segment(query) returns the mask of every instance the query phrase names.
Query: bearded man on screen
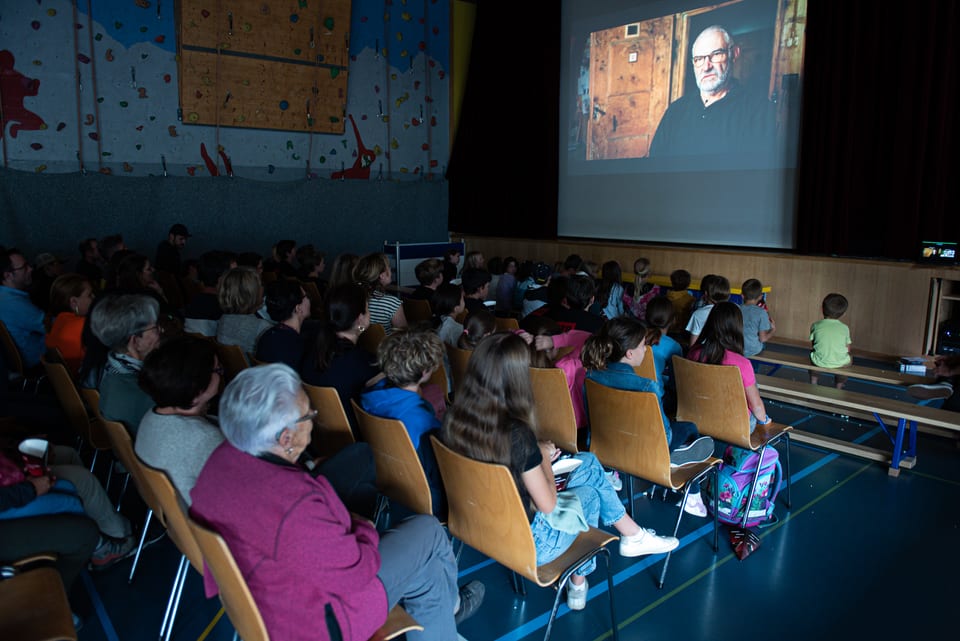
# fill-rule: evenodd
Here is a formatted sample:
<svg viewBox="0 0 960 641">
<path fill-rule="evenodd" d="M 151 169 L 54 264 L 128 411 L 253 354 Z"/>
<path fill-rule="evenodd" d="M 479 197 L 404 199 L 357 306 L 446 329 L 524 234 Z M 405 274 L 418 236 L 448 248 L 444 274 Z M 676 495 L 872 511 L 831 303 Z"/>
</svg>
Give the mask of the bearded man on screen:
<svg viewBox="0 0 960 641">
<path fill-rule="evenodd" d="M 776 128 L 773 104 L 764 96 L 753 93 L 740 84 L 733 74 L 734 66 L 740 55 L 740 48 L 722 26 L 713 25 L 703 30 L 693 43 L 691 59 L 699 92 L 686 94 L 671 104 L 662 116 L 650 148 L 649 157 L 727 154 L 769 152 L 774 146 Z"/>
</svg>

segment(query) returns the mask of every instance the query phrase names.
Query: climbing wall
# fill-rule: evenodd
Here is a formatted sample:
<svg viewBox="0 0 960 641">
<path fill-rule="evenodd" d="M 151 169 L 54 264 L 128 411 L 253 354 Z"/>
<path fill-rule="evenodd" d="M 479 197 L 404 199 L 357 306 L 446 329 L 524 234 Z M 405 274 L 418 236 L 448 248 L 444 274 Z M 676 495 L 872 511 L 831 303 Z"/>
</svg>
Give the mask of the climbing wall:
<svg viewBox="0 0 960 641">
<path fill-rule="evenodd" d="M 258 0 L 184 0 L 178 4 L 180 108 L 183 124 L 207 125 L 339 134 L 344 132 L 344 115 L 346 111 L 351 0 L 287 0 L 282 2 Z"/>
</svg>

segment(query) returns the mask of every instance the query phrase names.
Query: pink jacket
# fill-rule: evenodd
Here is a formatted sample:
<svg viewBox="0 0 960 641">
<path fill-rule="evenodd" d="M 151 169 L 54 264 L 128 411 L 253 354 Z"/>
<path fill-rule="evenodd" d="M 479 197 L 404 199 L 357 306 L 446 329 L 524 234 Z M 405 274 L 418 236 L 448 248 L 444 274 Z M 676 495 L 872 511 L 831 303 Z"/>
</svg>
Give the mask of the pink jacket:
<svg viewBox="0 0 960 641">
<path fill-rule="evenodd" d="M 270 462 L 245 454 L 225 441 L 208 459 L 192 492 L 191 516 L 218 532 L 228 544 L 260 610 L 271 638 L 289 641 L 328 640 L 324 607 L 330 603 L 345 640 L 366 641 L 387 619 L 386 591 L 376 574 L 380 568 L 379 537 L 373 525 L 363 519 L 353 519 L 325 477 L 314 478 L 300 468 Z M 204 582 L 208 598 L 218 593 L 212 576 L 205 571 Z"/>
<path fill-rule="evenodd" d="M 564 371 L 571 396 L 578 429 L 586 427 L 588 423 L 584 402 L 583 394 L 586 372 L 581 359 L 581 350 L 585 342 L 592 334 L 586 331 L 574 329 L 551 337 L 556 348 L 573 347 L 574 349 L 555 362 L 555 366 Z"/>
</svg>

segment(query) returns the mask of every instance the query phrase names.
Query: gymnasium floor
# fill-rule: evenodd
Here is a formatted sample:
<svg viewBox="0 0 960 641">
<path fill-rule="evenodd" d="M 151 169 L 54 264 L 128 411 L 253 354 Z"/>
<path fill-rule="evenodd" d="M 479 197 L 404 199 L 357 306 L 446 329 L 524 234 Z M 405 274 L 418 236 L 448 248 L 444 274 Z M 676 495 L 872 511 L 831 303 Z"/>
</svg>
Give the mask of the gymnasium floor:
<svg viewBox="0 0 960 641">
<path fill-rule="evenodd" d="M 792 508 L 784 506 L 785 492 L 781 490 L 776 524 L 758 530 L 762 545 L 743 562 L 733 555 L 722 525 L 718 553 L 712 550 L 712 521 L 685 516 L 680 528 L 681 547 L 673 553 L 663 589 L 655 587 L 664 556 L 623 559 L 612 549 L 617 624 L 623 641 L 731 640 L 772 636 L 782 641 L 828 638 L 876 639 L 919 638 L 956 627 L 952 579 L 960 569 L 955 547 L 960 537 L 960 468 L 956 441 L 921 433 L 916 466 L 891 478 L 882 464 L 819 450 L 794 442 L 790 448 Z M 84 573 L 73 593 L 75 608 L 86 619 L 78 637 L 83 641 L 156 639 L 180 553 L 166 536 L 145 551 L 133 583 L 128 585 L 129 559 L 102 573 Z M 460 635 L 470 641 L 514 641 L 543 638 L 554 592 L 528 584 L 525 598 L 514 593 L 509 571 L 467 547 L 460 560 L 461 582 L 478 579 L 486 584 L 486 599 L 479 613 L 461 626 Z M 204 599 L 200 577 L 193 570 L 186 583 L 172 638 L 181 641 L 232 639 L 233 629 L 216 600 Z M 576 613 L 562 605 L 551 637 L 557 641 L 585 641 L 611 638 L 606 576 L 602 561 L 593 576 L 587 609 Z M 890 442 L 878 426 L 808 412 L 768 401 L 768 412 L 778 421 L 878 446 Z M 639 523 L 663 533 L 672 530 L 677 508 L 670 502 L 637 497 L 635 515 Z M 851 381 L 849 389 L 905 398 L 900 389 Z M 804 380 L 803 372 L 783 368 L 776 375 Z M 647 486 L 638 480 L 634 490 L 642 493 Z M 306 627 L 322 624 L 304 620 Z"/>
</svg>

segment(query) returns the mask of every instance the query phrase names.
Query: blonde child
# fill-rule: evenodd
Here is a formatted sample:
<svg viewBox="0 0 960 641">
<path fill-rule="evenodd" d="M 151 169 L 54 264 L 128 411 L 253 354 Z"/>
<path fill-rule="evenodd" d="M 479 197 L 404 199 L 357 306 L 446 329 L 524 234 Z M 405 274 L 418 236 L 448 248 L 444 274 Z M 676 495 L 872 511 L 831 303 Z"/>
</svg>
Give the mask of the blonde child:
<svg viewBox="0 0 960 641">
<path fill-rule="evenodd" d="M 840 368 L 850 365 L 852 361 L 849 351 L 851 340 L 848 326 L 839 320 L 848 308 L 848 301 L 843 295 L 836 293 L 830 293 L 822 300 L 822 307 L 823 319 L 814 323 L 811 327 L 810 338 L 812 342 L 811 362 L 818 367 L 829 368 Z M 835 374 L 835 388 L 843 389 L 848 377 Z M 818 373 L 810 370 L 809 379 L 812 384 L 818 384 Z"/>
</svg>

